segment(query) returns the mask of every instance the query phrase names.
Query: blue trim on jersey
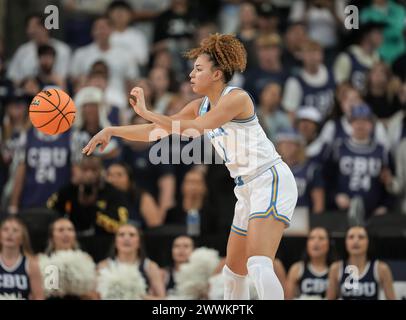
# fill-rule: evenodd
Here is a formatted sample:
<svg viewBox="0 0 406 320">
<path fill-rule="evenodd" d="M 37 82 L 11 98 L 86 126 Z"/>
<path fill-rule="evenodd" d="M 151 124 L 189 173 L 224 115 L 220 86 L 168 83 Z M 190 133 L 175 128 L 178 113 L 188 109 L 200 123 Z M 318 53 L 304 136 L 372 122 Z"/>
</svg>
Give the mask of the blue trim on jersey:
<svg viewBox="0 0 406 320">
<path fill-rule="evenodd" d="M 244 123 L 249 122 L 255 119 L 257 115 L 256 114 L 255 112 L 251 117 L 244 119 L 234 119 L 229 121 L 239 123 Z"/>
<path fill-rule="evenodd" d="M 243 236 L 247 236 L 247 230 L 245 230 L 236 226 L 233 224 L 231 227 L 231 231 L 239 235 Z"/>
<path fill-rule="evenodd" d="M 248 94 L 255 108 L 255 101 L 253 97 L 250 93 L 243 89 L 239 87 L 235 86 L 226 86 L 221 93 L 220 97 L 223 96 L 227 90 L 227 94 L 236 89 L 242 90 Z M 208 101 L 208 97 L 206 96 L 203 100 L 200 106 L 198 114 L 201 116 L 208 112 L 208 107 L 210 102 Z M 256 117 L 256 113 L 255 110 L 253 115 L 245 119 L 234 119 L 230 120 L 231 122 L 242 123 L 248 122 L 254 120 Z M 203 109 L 204 106 L 204 111 Z"/>
<path fill-rule="evenodd" d="M 273 176 L 273 180 L 271 192 L 271 199 L 269 207 L 264 211 L 255 212 L 250 214 L 249 216 L 249 220 L 257 218 L 269 218 L 267 217 L 272 216 L 276 219 L 283 222 L 288 225 L 290 224 L 290 219 L 286 216 L 283 215 L 279 213 L 278 212 L 276 208 L 279 182 L 279 176 L 275 167 L 270 168 L 270 169 Z"/>
</svg>

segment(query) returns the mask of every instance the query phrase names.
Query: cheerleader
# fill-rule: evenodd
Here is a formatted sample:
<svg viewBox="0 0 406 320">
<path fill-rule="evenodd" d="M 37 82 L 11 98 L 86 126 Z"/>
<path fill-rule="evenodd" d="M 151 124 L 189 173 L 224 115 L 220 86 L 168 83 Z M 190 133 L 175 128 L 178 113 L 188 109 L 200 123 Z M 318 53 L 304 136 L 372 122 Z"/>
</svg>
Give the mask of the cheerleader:
<svg viewBox="0 0 406 320">
<path fill-rule="evenodd" d="M 98 268 L 99 272 L 103 269 L 111 266 L 123 264 L 134 266 L 134 268 L 138 269 L 145 281 L 147 289 L 147 294 L 143 296 L 143 299 L 162 299 L 166 296 L 165 287 L 160 271 L 159 266 L 153 261 L 146 257 L 144 252 L 141 234 L 141 231 L 134 225 L 128 224 L 120 225 L 115 237 L 113 256 L 99 263 Z"/>
<path fill-rule="evenodd" d="M 47 291 L 48 299 L 80 300 L 93 299 L 99 299 L 95 290 L 96 280 L 96 267 L 91 256 L 81 250 L 78 243 L 74 226 L 70 220 L 66 218 L 59 218 L 50 225 L 49 229 L 48 244 L 44 255 L 40 255 L 40 263 L 42 268 L 42 272 L 46 274 L 45 266 L 54 265 L 60 268 L 59 272 L 61 288 L 56 291 Z"/>
<path fill-rule="evenodd" d="M 310 297 L 315 298 L 324 298 L 326 294 L 328 282 L 328 276 L 329 266 L 332 261 L 332 254 L 331 245 L 328 232 L 324 227 L 316 227 L 311 230 L 308 237 L 305 254 L 303 260 L 295 263 L 290 268 L 287 279 L 286 292 L 286 298 L 289 299 Z"/>
<path fill-rule="evenodd" d="M 185 235 L 181 235 L 174 239 L 172 246 L 172 256 L 173 264 L 166 268 L 162 269 L 163 277 L 167 292 L 173 291 L 175 284 L 175 274 L 179 271 L 181 264 L 188 262 L 189 258 L 192 253 L 194 249 L 194 240 L 190 237 Z"/>
<path fill-rule="evenodd" d="M 37 259 L 33 257 L 31 249 L 29 235 L 26 227 L 22 221 L 15 217 L 8 217 L 1 223 L 0 230 L 0 295 L 4 298 L 10 298 L 40 300 L 44 298 L 41 274 L 39 268 Z"/>
<path fill-rule="evenodd" d="M 366 228 L 359 226 L 354 226 L 349 229 L 346 234 L 345 243 L 347 258 L 332 264 L 329 274 L 329 282 L 327 294 L 327 298 L 331 300 L 340 298 L 344 300 L 378 300 L 381 287 L 387 300 L 392 300 L 396 299 L 393 285 L 392 273 L 388 265 L 381 261 L 372 259 L 368 256 L 369 240 Z"/>
</svg>

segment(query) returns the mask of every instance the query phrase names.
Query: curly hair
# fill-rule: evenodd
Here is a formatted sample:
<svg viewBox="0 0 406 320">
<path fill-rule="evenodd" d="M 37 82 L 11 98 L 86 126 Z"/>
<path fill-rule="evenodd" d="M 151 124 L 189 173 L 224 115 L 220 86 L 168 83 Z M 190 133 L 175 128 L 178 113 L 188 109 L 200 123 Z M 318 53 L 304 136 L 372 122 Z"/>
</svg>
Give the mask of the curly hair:
<svg viewBox="0 0 406 320">
<path fill-rule="evenodd" d="M 203 54 L 207 54 L 216 67 L 223 71 L 225 79 L 225 82 L 229 82 L 233 76 L 235 71 L 243 72 L 245 70 L 247 61 L 247 54 L 243 45 L 234 35 L 228 34 L 223 34 L 215 33 L 206 38 L 201 42 L 199 47 L 192 49 L 185 53 L 185 58 L 194 59 Z"/>
</svg>

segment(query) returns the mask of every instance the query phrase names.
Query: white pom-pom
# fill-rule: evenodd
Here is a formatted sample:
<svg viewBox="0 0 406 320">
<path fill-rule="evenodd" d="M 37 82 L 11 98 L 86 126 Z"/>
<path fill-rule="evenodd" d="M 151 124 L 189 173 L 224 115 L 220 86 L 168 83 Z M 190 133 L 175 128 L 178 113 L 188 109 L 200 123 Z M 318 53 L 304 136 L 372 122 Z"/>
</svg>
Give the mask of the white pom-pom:
<svg viewBox="0 0 406 320">
<path fill-rule="evenodd" d="M 184 299 L 200 299 L 206 297 L 209 288 L 209 279 L 216 268 L 220 260 L 218 252 L 216 250 L 203 247 L 195 250 L 190 257 L 188 262 L 181 265 L 179 272 L 175 275 L 176 291 L 175 295 Z"/>
<path fill-rule="evenodd" d="M 122 263 L 114 263 L 100 270 L 98 281 L 97 291 L 100 293 L 101 299 L 106 300 L 138 300 L 142 299 L 142 296 L 146 294 L 146 285 L 145 280 L 135 265 L 133 265 Z"/>
<path fill-rule="evenodd" d="M 86 253 L 80 250 L 62 250 L 56 252 L 49 257 L 42 255 L 39 256 L 39 261 L 40 267 L 44 280 L 45 296 L 59 296 L 70 295 L 81 296 L 95 289 L 96 281 L 96 265 L 90 256 Z M 56 281 L 50 284 L 48 280 L 55 280 Z"/>
</svg>

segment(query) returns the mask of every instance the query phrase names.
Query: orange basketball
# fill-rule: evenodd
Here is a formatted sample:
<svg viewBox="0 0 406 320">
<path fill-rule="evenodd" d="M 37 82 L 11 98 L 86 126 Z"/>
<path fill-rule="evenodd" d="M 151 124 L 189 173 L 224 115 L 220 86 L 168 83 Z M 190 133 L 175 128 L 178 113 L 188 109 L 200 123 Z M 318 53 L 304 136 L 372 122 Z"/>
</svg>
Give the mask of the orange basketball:
<svg viewBox="0 0 406 320">
<path fill-rule="evenodd" d="M 74 121 L 76 112 L 76 108 L 73 101 L 67 93 L 59 89 L 51 88 L 52 89 L 47 89 L 40 92 L 33 98 L 29 108 L 29 116 L 33 126 L 42 132 L 49 135 L 53 135 L 65 132 L 71 127 Z"/>
</svg>

